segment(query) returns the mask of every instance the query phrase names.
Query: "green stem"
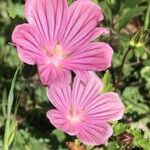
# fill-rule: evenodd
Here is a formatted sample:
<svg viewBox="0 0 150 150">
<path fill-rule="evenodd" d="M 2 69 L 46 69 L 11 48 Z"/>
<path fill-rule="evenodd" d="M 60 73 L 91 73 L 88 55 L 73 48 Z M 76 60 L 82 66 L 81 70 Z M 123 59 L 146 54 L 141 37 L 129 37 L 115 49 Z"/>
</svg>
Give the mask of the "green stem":
<svg viewBox="0 0 150 150">
<path fill-rule="evenodd" d="M 10 149 L 9 148 L 8 139 L 9 138 L 9 134 L 10 122 L 9 120 L 6 120 L 5 128 L 4 141 L 3 149 L 6 150 Z"/>
<path fill-rule="evenodd" d="M 128 48 L 123 58 L 122 64 L 121 64 L 119 76 L 117 82 L 116 83 L 117 87 L 121 79 L 121 77 L 123 70 L 125 62 L 129 52 L 130 52 L 131 48 L 132 47 L 128 47 Z"/>
<path fill-rule="evenodd" d="M 150 2 L 149 0 L 148 7 L 145 20 L 144 27 L 145 30 L 148 29 L 149 24 L 150 12 Z"/>
<path fill-rule="evenodd" d="M 14 91 L 16 79 L 19 69 L 20 65 L 19 63 L 19 66 L 18 66 L 13 78 L 11 85 L 11 86 L 8 98 L 8 99 L 7 114 L 5 127 L 4 140 L 3 150 L 8 150 L 9 148 L 9 133 L 10 135 L 9 131 L 10 133 L 10 128 L 11 114 L 12 107 L 14 99 Z"/>
</svg>

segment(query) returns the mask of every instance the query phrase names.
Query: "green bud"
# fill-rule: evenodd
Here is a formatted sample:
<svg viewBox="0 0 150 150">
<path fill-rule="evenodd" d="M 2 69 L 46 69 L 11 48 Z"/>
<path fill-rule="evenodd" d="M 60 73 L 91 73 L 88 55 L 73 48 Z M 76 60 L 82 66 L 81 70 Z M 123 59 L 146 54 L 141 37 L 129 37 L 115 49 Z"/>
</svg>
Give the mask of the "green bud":
<svg viewBox="0 0 150 150">
<path fill-rule="evenodd" d="M 140 47 L 145 45 L 148 39 L 149 31 L 150 30 L 146 30 L 142 29 L 138 31 L 133 38 L 133 39 L 130 40 L 129 45 L 132 47 Z"/>
</svg>

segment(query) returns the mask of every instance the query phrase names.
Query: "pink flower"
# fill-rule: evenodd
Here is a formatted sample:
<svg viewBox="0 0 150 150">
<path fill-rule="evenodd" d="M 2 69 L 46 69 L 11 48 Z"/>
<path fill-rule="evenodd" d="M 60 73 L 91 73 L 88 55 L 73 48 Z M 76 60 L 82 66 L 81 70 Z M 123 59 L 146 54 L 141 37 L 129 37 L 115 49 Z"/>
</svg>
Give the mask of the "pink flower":
<svg viewBox="0 0 150 150">
<path fill-rule="evenodd" d="M 95 38 L 103 34 L 108 32 L 108 30 L 101 27 L 97 27 L 98 23 L 103 20 L 103 15 L 100 7 L 89 0 L 78 0 L 73 2 L 69 7 L 66 0 L 26 0 L 25 7 L 25 16 L 28 22 L 17 26 L 14 30 L 12 36 L 12 40 L 15 44 L 17 48 L 19 57 L 25 63 L 33 65 L 37 64 L 39 75 L 41 80 L 44 85 L 56 84 L 58 83 L 63 85 L 71 81 L 71 71 L 75 71 L 73 72 L 82 74 L 80 73 L 87 71 L 101 71 L 107 69 L 111 64 L 112 57 L 113 51 L 111 47 L 107 44 L 103 42 L 92 42 Z"/>
<path fill-rule="evenodd" d="M 118 95 L 114 92 L 110 92 L 103 94 L 99 94 L 103 86 L 102 82 L 94 73 L 90 72 L 88 76 L 88 79 L 86 83 L 78 76 L 75 77 L 72 87 L 69 85 L 63 88 L 51 86 L 48 90 L 48 95 L 49 99 L 56 108 L 57 109 L 52 109 L 47 112 L 47 116 L 52 124 L 57 128 L 71 135 L 76 135 L 78 139 L 82 142 L 87 145 L 99 145 L 105 143 L 112 134 L 112 129 L 108 122 L 111 121 L 115 121 L 121 119 L 123 115 L 124 111 L 124 107 Z"/>
</svg>

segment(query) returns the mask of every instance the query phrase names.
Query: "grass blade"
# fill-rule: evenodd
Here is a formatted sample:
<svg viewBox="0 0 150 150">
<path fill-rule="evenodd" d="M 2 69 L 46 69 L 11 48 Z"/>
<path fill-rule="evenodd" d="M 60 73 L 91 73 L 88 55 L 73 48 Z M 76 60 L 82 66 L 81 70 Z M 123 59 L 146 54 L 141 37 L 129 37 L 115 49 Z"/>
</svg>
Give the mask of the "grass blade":
<svg viewBox="0 0 150 150">
<path fill-rule="evenodd" d="M 8 99 L 7 112 L 6 122 L 5 127 L 4 142 L 3 148 L 4 150 L 8 150 L 9 148 L 9 138 L 10 124 L 11 112 L 14 99 L 14 91 L 17 75 L 19 70 L 20 64 L 19 65 L 15 73 L 12 81 L 11 86 L 9 93 Z"/>
</svg>

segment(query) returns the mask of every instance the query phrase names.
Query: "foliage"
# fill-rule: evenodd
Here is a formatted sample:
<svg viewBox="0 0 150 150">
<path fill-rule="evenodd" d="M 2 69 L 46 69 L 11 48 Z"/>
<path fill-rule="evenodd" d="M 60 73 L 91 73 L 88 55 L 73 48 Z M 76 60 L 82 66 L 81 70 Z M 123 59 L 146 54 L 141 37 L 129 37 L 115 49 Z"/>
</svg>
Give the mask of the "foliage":
<svg viewBox="0 0 150 150">
<path fill-rule="evenodd" d="M 105 15 L 105 19 L 102 25 L 107 26 L 110 30 L 110 35 L 101 37 L 96 40 L 105 41 L 111 44 L 114 50 L 114 54 L 112 66 L 109 71 L 98 73 L 99 76 L 103 78 L 104 85 L 103 92 L 115 90 L 119 93 L 126 108 L 126 112 L 124 117 L 120 122 L 112 122 L 114 131 L 113 135 L 106 144 L 99 147 L 98 149 L 110 150 L 131 149 L 140 149 L 148 150 L 150 146 L 150 133 L 149 129 L 150 121 L 150 109 L 149 105 L 150 93 L 150 48 L 149 39 L 150 25 L 149 21 L 150 15 L 150 4 L 149 0 L 92 0 L 102 7 Z M 49 103 L 47 97 L 45 96 L 46 90 L 40 85 L 36 70 L 36 66 L 29 66 L 25 64 L 22 64 L 19 70 L 14 86 L 14 95 L 9 95 L 13 75 L 19 63 L 19 60 L 15 48 L 11 42 L 11 33 L 14 27 L 18 24 L 25 22 L 23 12 L 24 0 L 1 0 L 0 3 L 0 149 L 2 149 L 6 120 L 8 120 L 7 115 L 7 109 L 11 105 L 6 101 L 9 99 L 13 99 L 13 104 L 11 108 L 9 131 L 9 139 L 7 139 L 12 150 L 46 150 L 50 149 L 55 150 L 63 150 L 67 149 L 65 142 L 74 141 L 74 136 L 73 138 L 57 130 L 50 124 L 45 115 L 48 109 L 52 107 Z M 124 137 L 128 136 L 128 143 L 124 143 Z M 96 149 L 96 147 L 89 146 L 88 149 Z M 74 1 L 72 0 L 68 0 L 70 4 Z"/>
</svg>

